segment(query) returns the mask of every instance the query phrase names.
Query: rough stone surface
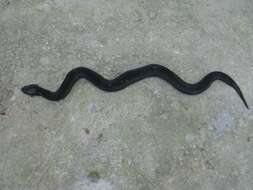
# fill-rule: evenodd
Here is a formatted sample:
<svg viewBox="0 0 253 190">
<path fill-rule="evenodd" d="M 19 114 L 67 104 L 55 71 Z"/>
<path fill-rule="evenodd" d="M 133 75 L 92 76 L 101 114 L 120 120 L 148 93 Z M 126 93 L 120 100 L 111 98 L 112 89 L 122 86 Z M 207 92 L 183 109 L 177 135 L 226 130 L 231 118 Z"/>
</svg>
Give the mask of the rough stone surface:
<svg viewBox="0 0 253 190">
<path fill-rule="evenodd" d="M 202 76 L 214 70 L 221 70 L 232 76 L 239 84 L 250 106 L 253 107 L 253 4 L 251 0 L 133 0 L 0 0 L 0 160 L 0 190 L 151 190 L 253 190 L 253 109 L 247 111 L 236 93 L 229 87 L 217 81 L 209 90 L 199 96 L 189 96 L 181 94 L 159 79 L 147 79 L 117 93 L 106 93 L 99 90 L 86 81 L 80 80 L 66 99 L 59 102 L 50 102 L 41 98 L 31 98 L 21 93 L 20 88 L 25 84 L 36 83 L 53 90 L 57 88 L 68 71 L 74 67 L 81 66 L 92 68 L 106 77 L 111 78 L 126 70 L 152 63 L 164 65 L 177 73 L 184 79 L 190 82 L 198 81 Z"/>
</svg>

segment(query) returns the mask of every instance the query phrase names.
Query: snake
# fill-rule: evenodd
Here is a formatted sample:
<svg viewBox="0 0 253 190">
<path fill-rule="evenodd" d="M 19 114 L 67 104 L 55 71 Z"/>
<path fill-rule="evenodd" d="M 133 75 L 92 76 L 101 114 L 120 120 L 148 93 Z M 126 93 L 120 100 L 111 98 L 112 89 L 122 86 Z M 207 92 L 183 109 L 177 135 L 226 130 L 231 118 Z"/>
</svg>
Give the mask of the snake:
<svg viewBox="0 0 253 190">
<path fill-rule="evenodd" d="M 79 79 L 85 79 L 92 83 L 93 85 L 102 90 L 108 92 L 115 92 L 124 89 L 132 84 L 137 82 L 146 78 L 153 77 L 159 78 L 165 81 L 172 86 L 181 93 L 189 95 L 196 95 L 201 93 L 208 89 L 214 81 L 218 80 L 221 81 L 234 89 L 237 93 L 248 110 L 249 107 L 243 94 L 238 85 L 230 76 L 225 73 L 219 71 L 215 71 L 211 72 L 206 75 L 198 82 L 194 83 L 190 83 L 186 82 L 182 79 L 175 73 L 166 67 L 158 64 L 150 64 L 144 66 L 126 71 L 113 79 L 107 79 L 98 73 L 89 68 L 83 67 L 79 67 L 75 68 L 68 72 L 63 81 L 59 87 L 56 91 L 51 91 L 47 89 L 43 88 L 36 84 L 32 84 L 24 86 L 20 89 L 23 93 L 32 97 L 35 96 L 40 96 L 48 100 L 53 101 L 58 101 L 64 99 L 68 95 L 72 88 Z"/>
</svg>

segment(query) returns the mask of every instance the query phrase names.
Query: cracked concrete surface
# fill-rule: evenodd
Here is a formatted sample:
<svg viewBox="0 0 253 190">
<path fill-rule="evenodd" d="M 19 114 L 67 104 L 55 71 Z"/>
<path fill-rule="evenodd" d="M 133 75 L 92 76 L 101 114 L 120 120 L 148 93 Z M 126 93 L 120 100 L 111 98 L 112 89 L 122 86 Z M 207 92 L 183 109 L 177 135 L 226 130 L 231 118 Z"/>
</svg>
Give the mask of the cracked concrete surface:
<svg viewBox="0 0 253 190">
<path fill-rule="evenodd" d="M 155 0 L 118 0 L 0 0 L 0 160 L 0 190 L 46 190 L 177 190 L 249 190 L 253 189 L 253 120 L 252 109 L 247 111 L 234 90 L 220 82 L 215 82 L 209 90 L 198 96 L 189 96 L 181 94 L 159 79 L 147 79 L 116 93 L 106 93 L 99 90 L 86 81 L 82 80 L 78 82 L 67 98 L 59 102 L 50 102 L 41 98 L 31 98 L 21 93 L 20 88 L 25 84 L 36 83 L 53 90 L 57 88 L 69 70 L 78 66 L 89 67 L 109 78 L 129 69 L 152 63 L 164 65 L 180 75 L 185 80 L 193 83 L 209 72 L 216 70 L 223 71 L 232 76 L 239 84 L 250 106 L 253 107 L 253 4 L 251 0 L 226 0 L 222 1 L 210 0 Z"/>
</svg>

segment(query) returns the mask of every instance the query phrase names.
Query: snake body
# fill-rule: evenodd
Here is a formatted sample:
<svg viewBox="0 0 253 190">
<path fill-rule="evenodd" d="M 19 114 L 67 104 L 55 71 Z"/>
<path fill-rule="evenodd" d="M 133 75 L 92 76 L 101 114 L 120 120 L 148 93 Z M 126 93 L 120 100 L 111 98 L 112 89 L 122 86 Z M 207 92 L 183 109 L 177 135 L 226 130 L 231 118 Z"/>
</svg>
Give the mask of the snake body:
<svg viewBox="0 0 253 190">
<path fill-rule="evenodd" d="M 238 94 L 242 100 L 247 109 L 249 108 L 245 99 L 239 87 L 235 81 L 228 75 L 222 72 L 216 71 L 210 73 L 203 77 L 199 82 L 192 84 L 186 82 L 173 72 L 167 68 L 161 65 L 155 64 L 152 64 L 130 70 L 123 73 L 115 78 L 111 80 L 105 78 L 101 75 L 94 71 L 88 68 L 84 67 L 79 67 L 72 70 L 67 74 L 64 80 L 60 86 L 57 90 L 53 92 L 34 84 L 28 85 L 21 88 L 22 92 L 30 96 L 41 96 L 49 100 L 54 101 L 58 101 L 65 98 L 69 93 L 74 85 L 78 80 L 83 78 L 89 81 L 94 85 L 103 91 L 112 92 L 118 91 L 123 89 L 134 83 L 146 78 L 153 77 L 157 77 L 165 81 L 170 84 L 176 89 L 182 93 L 190 95 L 196 95 L 201 93 L 209 88 L 214 81 L 219 80 L 225 83 L 233 88 Z"/>
</svg>

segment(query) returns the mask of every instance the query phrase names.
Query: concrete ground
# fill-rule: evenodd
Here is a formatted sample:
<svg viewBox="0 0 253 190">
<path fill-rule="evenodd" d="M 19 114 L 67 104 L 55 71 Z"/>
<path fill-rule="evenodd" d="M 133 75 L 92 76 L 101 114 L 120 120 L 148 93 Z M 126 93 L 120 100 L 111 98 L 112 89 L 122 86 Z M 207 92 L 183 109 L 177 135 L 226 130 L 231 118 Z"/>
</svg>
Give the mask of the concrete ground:
<svg viewBox="0 0 253 190">
<path fill-rule="evenodd" d="M 239 84 L 250 106 L 253 107 L 253 4 L 251 0 L 101 0 L 0 0 L 0 152 L 0 190 L 225 190 L 253 190 L 253 109 L 247 110 L 234 90 L 220 82 L 215 82 L 209 90 L 198 96 L 183 95 L 161 80 L 153 78 L 144 80 L 118 93 L 106 93 L 97 89 L 85 80 L 79 81 L 66 99 L 59 102 L 51 102 L 41 98 L 31 98 L 21 93 L 20 88 L 24 85 L 35 83 L 52 90 L 57 88 L 68 71 L 77 66 L 89 67 L 109 78 L 113 77 L 129 69 L 152 63 L 161 64 L 171 69 L 188 82 L 195 82 L 211 71 L 220 70 L 232 76 Z"/>
</svg>

